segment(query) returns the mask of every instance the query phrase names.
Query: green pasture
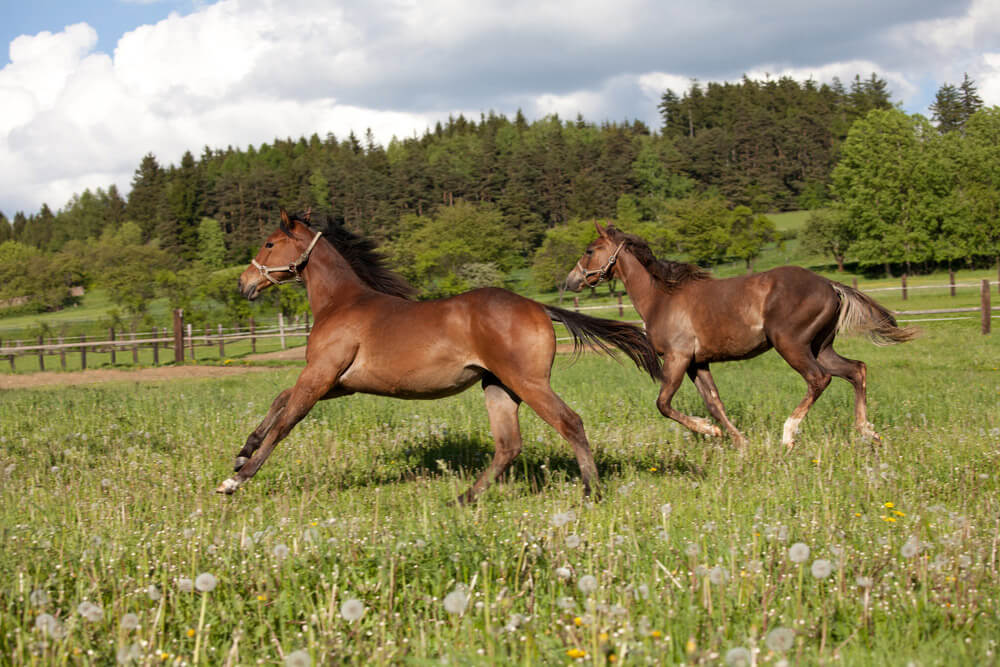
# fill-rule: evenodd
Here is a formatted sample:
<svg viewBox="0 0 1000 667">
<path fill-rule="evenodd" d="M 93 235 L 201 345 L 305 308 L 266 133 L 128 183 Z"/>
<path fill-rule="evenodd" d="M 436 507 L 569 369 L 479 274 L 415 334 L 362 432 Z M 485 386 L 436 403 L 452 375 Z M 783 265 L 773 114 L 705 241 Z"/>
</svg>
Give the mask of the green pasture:
<svg viewBox="0 0 1000 667">
<path fill-rule="evenodd" d="M 780 446 L 782 423 L 804 392 L 803 381 L 773 353 L 714 369 L 731 417 L 750 437 L 747 452 L 682 430 L 655 411 L 656 386 L 634 369 L 596 355 L 557 358 L 553 386 L 584 419 L 602 476 L 603 500 L 584 501 L 570 448 L 526 407 L 521 410 L 524 450 L 507 479 L 468 509 L 448 504 L 489 460 L 492 444 L 479 389 L 431 403 L 358 396 L 322 403 L 280 444 L 261 472 L 232 498 L 214 494 L 239 447 L 278 391 L 294 382 L 298 369 L 272 369 L 219 379 L 1 391 L 0 400 L 0 653 L 3 664 L 573 664 L 786 664 L 909 665 L 996 664 L 1000 623 L 998 470 L 1000 466 L 1000 337 L 979 335 L 977 322 L 926 323 L 920 340 L 879 349 L 858 338 L 838 343 L 841 353 L 868 361 L 871 416 L 885 441 L 875 449 L 852 432 L 850 386 L 836 379 L 809 415 L 792 453 Z M 686 384 L 674 402 L 682 411 L 707 414 L 692 387 Z"/>
</svg>

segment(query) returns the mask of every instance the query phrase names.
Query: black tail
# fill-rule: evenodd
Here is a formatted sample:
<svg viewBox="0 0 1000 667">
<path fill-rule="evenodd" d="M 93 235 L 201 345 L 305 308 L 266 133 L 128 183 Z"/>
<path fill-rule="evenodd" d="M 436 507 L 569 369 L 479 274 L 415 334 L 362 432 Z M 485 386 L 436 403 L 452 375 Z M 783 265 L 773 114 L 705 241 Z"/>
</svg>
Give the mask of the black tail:
<svg viewBox="0 0 1000 667">
<path fill-rule="evenodd" d="M 657 383 L 662 379 L 660 359 L 648 340 L 642 329 L 628 323 L 592 317 L 552 306 L 542 305 L 552 320 L 563 324 L 574 338 L 574 354 L 584 347 L 602 351 L 614 357 L 611 345 L 621 349 L 640 369 L 645 370 Z"/>
</svg>

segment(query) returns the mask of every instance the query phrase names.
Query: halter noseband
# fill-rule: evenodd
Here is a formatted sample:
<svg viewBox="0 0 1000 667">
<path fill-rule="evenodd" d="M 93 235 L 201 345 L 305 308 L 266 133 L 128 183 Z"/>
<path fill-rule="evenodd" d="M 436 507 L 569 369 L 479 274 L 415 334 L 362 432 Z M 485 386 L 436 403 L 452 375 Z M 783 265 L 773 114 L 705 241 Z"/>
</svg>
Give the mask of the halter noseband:
<svg viewBox="0 0 1000 667">
<path fill-rule="evenodd" d="M 306 264 L 312 251 L 322 234 L 322 232 L 317 232 L 309 245 L 296 261 L 285 266 L 269 266 L 260 264 L 255 258 L 251 260 L 251 264 L 258 269 L 261 275 L 274 285 L 285 284 L 291 282 L 303 282 L 299 272 L 300 268 Z M 286 271 L 291 273 L 294 277 L 281 280 L 274 278 L 269 274 L 280 271 Z"/>
<path fill-rule="evenodd" d="M 584 279 L 588 286 L 594 287 L 606 279 L 616 263 L 620 252 L 625 244 L 623 240 L 611 255 L 603 267 L 593 270 L 587 269 L 578 261 L 576 267 L 583 275 Z M 598 279 L 596 283 L 591 284 L 588 279 L 593 275 L 598 275 Z"/>
</svg>

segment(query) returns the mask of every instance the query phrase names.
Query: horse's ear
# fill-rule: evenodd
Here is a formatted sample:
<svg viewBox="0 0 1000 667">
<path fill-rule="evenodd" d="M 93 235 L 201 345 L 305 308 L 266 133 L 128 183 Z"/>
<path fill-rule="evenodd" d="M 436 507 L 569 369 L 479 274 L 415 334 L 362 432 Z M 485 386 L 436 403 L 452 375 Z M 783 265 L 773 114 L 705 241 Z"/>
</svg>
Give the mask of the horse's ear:
<svg viewBox="0 0 1000 667">
<path fill-rule="evenodd" d="M 598 233 L 601 238 L 607 238 L 607 232 L 606 228 L 602 227 L 599 221 L 595 220 L 594 223 L 596 229 Z"/>
<path fill-rule="evenodd" d="M 280 221 L 279 226 L 280 230 L 289 234 L 292 223 L 290 219 L 287 211 L 282 207 L 280 210 Z"/>
</svg>

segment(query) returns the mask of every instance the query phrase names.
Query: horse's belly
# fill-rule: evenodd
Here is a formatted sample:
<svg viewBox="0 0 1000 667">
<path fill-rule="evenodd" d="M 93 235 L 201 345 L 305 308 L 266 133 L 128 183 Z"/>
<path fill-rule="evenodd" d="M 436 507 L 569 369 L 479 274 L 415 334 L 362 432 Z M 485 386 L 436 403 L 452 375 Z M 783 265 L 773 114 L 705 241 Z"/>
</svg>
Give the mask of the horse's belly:
<svg viewBox="0 0 1000 667">
<path fill-rule="evenodd" d="M 418 368 L 404 369 L 357 362 L 342 375 L 338 384 L 349 391 L 408 399 L 430 399 L 444 397 L 460 393 L 479 380 L 483 373 L 482 369 L 476 367 L 447 365 L 429 365 Z"/>
</svg>

